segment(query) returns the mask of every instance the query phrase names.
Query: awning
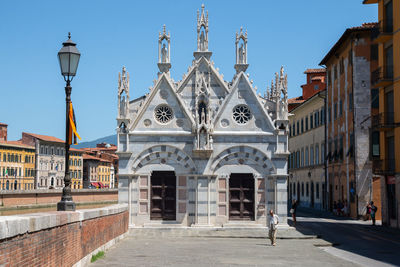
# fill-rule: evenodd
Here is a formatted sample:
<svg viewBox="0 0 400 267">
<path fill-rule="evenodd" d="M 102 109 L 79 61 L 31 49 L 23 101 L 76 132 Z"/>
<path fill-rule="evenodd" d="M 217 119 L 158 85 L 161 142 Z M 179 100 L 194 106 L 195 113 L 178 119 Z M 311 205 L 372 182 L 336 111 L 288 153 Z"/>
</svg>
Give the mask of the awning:
<svg viewBox="0 0 400 267">
<path fill-rule="evenodd" d="M 99 188 L 99 184 L 96 182 L 92 182 L 91 185 L 97 188 L 98 186 Z"/>
<path fill-rule="evenodd" d="M 99 186 L 102 188 L 104 188 L 104 185 L 100 182 L 98 182 Z"/>
</svg>

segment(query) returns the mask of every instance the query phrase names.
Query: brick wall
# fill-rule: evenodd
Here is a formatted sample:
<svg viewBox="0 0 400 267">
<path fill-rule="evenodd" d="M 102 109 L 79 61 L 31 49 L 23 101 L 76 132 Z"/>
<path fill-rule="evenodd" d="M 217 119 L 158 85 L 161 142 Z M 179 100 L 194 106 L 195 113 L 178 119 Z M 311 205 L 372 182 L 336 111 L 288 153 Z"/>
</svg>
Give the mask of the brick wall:
<svg viewBox="0 0 400 267">
<path fill-rule="evenodd" d="M 61 189 L 42 190 L 25 190 L 7 191 L 3 191 L 0 195 L 0 205 L 2 208 L 7 207 L 25 206 L 26 205 L 31 206 L 38 205 L 55 204 L 59 202 L 61 198 L 62 193 Z M 72 190 L 73 199 L 75 203 L 86 203 L 105 202 L 118 201 L 118 189 L 104 189 L 100 190 L 88 189 L 78 189 L 76 190 Z"/>
<path fill-rule="evenodd" d="M 96 249 L 128 231 L 128 212 L 126 207 L 122 208 L 117 208 L 109 210 L 106 208 L 72 212 L 57 212 L 47 213 L 53 216 L 43 217 L 41 221 L 36 213 L 36 218 L 31 215 L 27 215 L 18 222 L 22 226 L 13 233 L 4 233 L 0 231 L 0 248 L 0 266 L 72 266 L 86 256 Z M 38 231 L 36 231 L 39 224 L 46 225 L 46 220 L 51 222 L 51 217 L 55 218 L 57 222 L 51 227 L 43 227 Z M 27 217 L 29 221 L 28 231 L 24 233 L 24 221 Z M 8 236 L 19 232 L 19 234 L 9 237 Z M 0 227 L 2 227 L 2 221 L 0 221 Z"/>
</svg>

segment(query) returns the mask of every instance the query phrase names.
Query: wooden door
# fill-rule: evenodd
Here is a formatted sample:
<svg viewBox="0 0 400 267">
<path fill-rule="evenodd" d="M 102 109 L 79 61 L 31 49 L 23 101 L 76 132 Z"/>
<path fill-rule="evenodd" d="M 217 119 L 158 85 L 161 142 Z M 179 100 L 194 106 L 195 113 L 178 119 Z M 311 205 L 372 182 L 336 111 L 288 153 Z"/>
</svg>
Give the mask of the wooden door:
<svg viewBox="0 0 400 267">
<path fill-rule="evenodd" d="M 229 190 L 230 194 L 229 201 L 229 220 L 254 220 L 254 179 L 252 174 L 231 174 L 229 181 Z"/>
<path fill-rule="evenodd" d="M 150 211 L 151 209 L 150 218 L 152 220 L 176 220 L 176 177 L 174 172 L 170 171 L 153 171 L 151 178 L 151 204 Z"/>
</svg>

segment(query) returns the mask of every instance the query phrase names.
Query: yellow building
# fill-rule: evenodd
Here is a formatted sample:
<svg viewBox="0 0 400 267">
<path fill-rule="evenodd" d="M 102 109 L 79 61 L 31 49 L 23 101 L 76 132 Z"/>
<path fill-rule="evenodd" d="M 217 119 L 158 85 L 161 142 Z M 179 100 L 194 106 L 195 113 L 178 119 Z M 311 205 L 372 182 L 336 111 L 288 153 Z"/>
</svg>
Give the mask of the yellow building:
<svg viewBox="0 0 400 267">
<path fill-rule="evenodd" d="M 0 190 L 30 190 L 34 189 L 35 165 L 35 147 L 26 145 L 19 141 L 4 141 L 0 143 Z"/>
<path fill-rule="evenodd" d="M 107 160 L 99 158 L 99 163 L 97 168 L 98 178 L 99 182 L 106 188 L 110 188 L 110 183 L 111 179 L 110 178 L 110 174 L 111 162 Z"/>
<path fill-rule="evenodd" d="M 83 187 L 83 151 L 82 151 L 78 149 L 70 148 L 70 159 L 69 168 L 71 180 L 71 188 L 74 189 L 82 189 Z"/>
<path fill-rule="evenodd" d="M 379 114 L 372 117 L 372 124 L 373 130 L 377 130 L 376 136 L 372 136 L 372 153 L 375 157 L 373 160 L 373 170 L 375 174 L 379 174 L 383 178 L 381 183 L 382 195 L 382 219 L 383 223 L 395 227 L 400 227 L 400 138 L 400 107 L 399 103 L 400 97 L 400 0 L 364 0 L 363 4 L 378 4 L 378 12 L 379 24 L 375 32 L 373 41 L 378 47 L 378 57 L 379 67 L 371 72 L 371 84 L 379 93 Z"/>
</svg>

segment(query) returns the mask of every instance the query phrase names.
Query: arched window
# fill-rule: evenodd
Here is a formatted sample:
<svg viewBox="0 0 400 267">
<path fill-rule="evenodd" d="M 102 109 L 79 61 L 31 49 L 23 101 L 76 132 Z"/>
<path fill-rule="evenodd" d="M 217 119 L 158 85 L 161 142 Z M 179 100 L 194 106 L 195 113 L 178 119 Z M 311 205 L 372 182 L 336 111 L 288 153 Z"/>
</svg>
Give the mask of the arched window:
<svg viewBox="0 0 400 267">
<path fill-rule="evenodd" d="M 7 180 L 6 183 L 6 190 L 9 190 L 9 180 Z"/>
<path fill-rule="evenodd" d="M 16 179 L 14 182 L 14 190 L 17 190 L 18 188 L 18 183 Z"/>
<path fill-rule="evenodd" d="M 54 186 L 54 178 L 52 176 L 51 181 L 51 186 Z"/>
</svg>

